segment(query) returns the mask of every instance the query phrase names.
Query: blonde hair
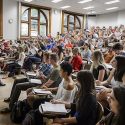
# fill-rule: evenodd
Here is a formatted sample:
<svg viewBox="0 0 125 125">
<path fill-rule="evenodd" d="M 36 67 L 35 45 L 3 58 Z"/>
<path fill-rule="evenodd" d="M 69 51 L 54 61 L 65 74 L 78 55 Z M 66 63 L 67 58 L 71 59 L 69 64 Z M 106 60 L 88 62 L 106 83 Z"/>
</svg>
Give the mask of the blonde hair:
<svg viewBox="0 0 125 125">
<path fill-rule="evenodd" d="M 105 63 L 103 55 L 101 51 L 97 50 L 96 49 L 93 53 L 94 61 L 93 62 L 90 70 L 93 71 L 93 68 L 95 68 L 99 66 L 101 64 L 103 64 L 105 67 Z"/>
</svg>

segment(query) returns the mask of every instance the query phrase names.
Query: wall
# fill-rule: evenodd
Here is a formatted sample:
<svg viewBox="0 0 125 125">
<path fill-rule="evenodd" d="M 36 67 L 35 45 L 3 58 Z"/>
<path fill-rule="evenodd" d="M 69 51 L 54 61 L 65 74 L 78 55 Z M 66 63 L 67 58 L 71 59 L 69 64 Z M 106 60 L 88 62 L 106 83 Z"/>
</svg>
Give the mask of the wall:
<svg viewBox="0 0 125 125">
<path fill-rule="evenodd" d="M 96 26 L 97 24 L 97 22 L 96 17 L 97 19 L 96 15 L 95 18 L 93 15 L 92 17 L 88 17 L 88 28 L 93 27 L 91 26 Z"/>
<path fill-rule="evenodd" d="M 88 23 L 89 27 L 94 26 L 92 25 L 97 26 L 101 26 L 99 27 L 107 26 L 105 27 L 114 26 L 118 26 L 122 24 L 125 25 L 125 10 L 117 12 L 106 14 L 98 15 L 95 17 L 89 17 L 88 19 Z"/>
<path fill-rule="evenodd" d="M 3 0 L 3 38 L 6 39 L 10 39 L 14 40 L 18 38 L 19 31 L 18 10 L 18 2 L 15 0 Z M 107 14 L 99 15 L 95 17 L 89 17 L 88 19 L 88 23 L 89 27 L 92 26 L 100 26 L 100 27 L 104 26 L 108 27 L 109 26 L 114 26 L 118 25 L 123 24 L 125 25 L 125 10 L 117 12 Z M 61 10 L 53 9 L 52 8 L 51 21 L 51 32 L 54 37 L 57 33 L 57 32 L 61 32 L 61 23 L 62 21 L 61 16 L 62 18 Z M 9 23 L 10 18 L 11 19 L 13 20 L 13 23 Z"/>
<path fill-rule="evenodd" d="M 17 38 L 18 30 L 18 26 L 17 28 L 18 23 L 17 25 L 18 17 L 18 2 L 15 0 L 3 0 L 3 38 L 6 39 L 11 39 L 13 40 Z M 9 23 L 10 18 L 11 19 L 13 20 L 13 23 Z"/>
</svg>

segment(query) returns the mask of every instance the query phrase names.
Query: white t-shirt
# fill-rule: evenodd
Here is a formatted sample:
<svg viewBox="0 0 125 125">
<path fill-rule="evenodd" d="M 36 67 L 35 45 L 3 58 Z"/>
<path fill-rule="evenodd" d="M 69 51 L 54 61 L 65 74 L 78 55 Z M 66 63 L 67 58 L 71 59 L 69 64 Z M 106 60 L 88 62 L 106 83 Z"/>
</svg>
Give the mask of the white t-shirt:
<svg viewBox="0 0 125 125">
<path fill-rule="evenodd" d="M 18 63 L 22 68 L 24 61 L 25 57 L 26 57 L 24 52 L 23 52 L 19 54 L 19 59 Z"/>
</svg>

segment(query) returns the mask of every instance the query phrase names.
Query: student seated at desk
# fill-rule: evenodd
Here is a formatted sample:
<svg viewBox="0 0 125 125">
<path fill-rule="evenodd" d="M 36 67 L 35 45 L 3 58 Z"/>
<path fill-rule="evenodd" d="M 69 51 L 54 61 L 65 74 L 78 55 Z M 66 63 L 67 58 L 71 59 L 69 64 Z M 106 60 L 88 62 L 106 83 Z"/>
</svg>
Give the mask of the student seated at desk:
<svg viewBox="0 0 125 125">
<path fill-rule="evenodd" d="M 54 103 L 59 103 L 59 102 L 61 103 L 66 102 L 64 103 L 69 103 L 73 102 L 74 98 L 75 95 L 78 89 L 77 88 L 72 79 L 71 75 L 72 71 L 72 67 L 71 64 L 70 64 L 67 62 L 62 62 L 60 65 L 60 75 L 62 79 L 62 81 L 59 86 L 59 87 L 53 88 L 49 88 L 45 89 L 53 92 L 56 91 L 57 91 L 57 92 L 53 100 L 50 101 Z M 28 95 L 27 99 L 31 107 L 33 107 L 33 103 L 36 104 L 34 103 L 35 101 L 40 103 L 37 103 L 37 106 L 34 107 L 36 107 L 40 105 L 43 101 L 43 97 L 42 99 L 41 96 L 35 95 L 31 92 L 30 94 L 28 91 Z M 41 86 L 41 88 L 46 88 L 43 86 L 45 85 Z"/>
<path fill-rule="evenodd" d="M 110 95 L 109 95 L 107 100 L 108 100 L 111 111 L 111 113 L 109 114 L 98 123 L 97 125 L 124 125 L 125 123 L 125 117 L 124 119 L 125 115 L 125 98 L 124 100 L 125 96 L 125 86 L 120 86 L 113 88 L 113 89 Z"/>
<path fill-rule="evenodd" d="M 80 124 L 89 125 L 95 125 L 97 121 L 96 122 L 97 116 L 97 103 L 95 93 L 95 91 L 94 78 L 91 72 L 89 71 L 87 71 L 83 70 L 85 71 L 81 71 L 77 74 L 77 78 L 79 85 L 80 89 L 77 96 L 76 103 L 68 104 L 66 104 L 67 109 L 68 108 L 75 109 L 75 113 L 73 117 L 65 118 L 58 118 L 54 119 L 54 123 L 51 125 L 62 125 L 66 123 L 66 124 L 75 125 L 82 125 Z"/>
</svg>

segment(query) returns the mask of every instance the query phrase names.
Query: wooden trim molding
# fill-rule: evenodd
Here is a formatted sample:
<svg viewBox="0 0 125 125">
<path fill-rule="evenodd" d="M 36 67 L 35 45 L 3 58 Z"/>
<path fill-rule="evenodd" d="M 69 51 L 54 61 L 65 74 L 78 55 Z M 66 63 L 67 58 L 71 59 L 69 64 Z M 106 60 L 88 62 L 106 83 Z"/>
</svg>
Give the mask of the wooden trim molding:
<svg viewBox="0 0 125 125">
<path fill-rule="evenodd" d="M 51 8 L 41 6 L 24 3 L 21 3 L 21 7 L 25 6 L 28 7 L 30 7 L 26 10 L 25 11 L 29 10 L 27 11 L 29 12 L 28 15 L 28 21 L 25 21 L 21 20 L 21 23 L 27 23 L 28 25 L 28 36 L 22 36 L 20 31 L 20 37 L 23 38 L 34 37 L 32 36 L 31 35 L 31 21 L 32 19 L 37 20 L 38 20 L 38 34 L 40 34 L 40 25 L 46 25 L 46 34 L 49 35 L 47 34 L 51 33 Z M 33 8 L 38 10 L 38 17 L 37 18 L 35 17 L 31 17 L 31 9 Z M 46 23 L 40 23 L 40 13 L 42 13 L 46 20 Z M 49 16 L 47 17 L 44 11 L 42 10 L 47 10 L 49 12 Z"/>
<path fill-rule="evenodd" d="M 74 25 L 74 29 L 72 30 L 82 29 L 82 32 L 84 27 L 83 26 L 84 18 L 84 14 L 77 13 L 64 10 L 62 12 L 62 22 L 61 33 L 64 33 L 64 27 L 67 27 L 67 31 L 71 30 L 70 29 L 70 25 L 69 27 L 70 24 Z M 64 16 L 65 14 L 69 14 L 67 16 L 67 25 L 64 26 Z M 74 22 L 73 23 L 69 22 L 70 15 L 71 16 L 75 17 L 74 18 Z M 76 26 L 76 19 L 78 21 L 79 25 L 79 27 Z M 82 21 L 80 21 L 79 16 L 82 17 Z"/>
<path fill-rule="evenodd" d="M 4 38 L 3 37 L 3 0 L 0 0 L 0 39 Z"/>
</svg>

